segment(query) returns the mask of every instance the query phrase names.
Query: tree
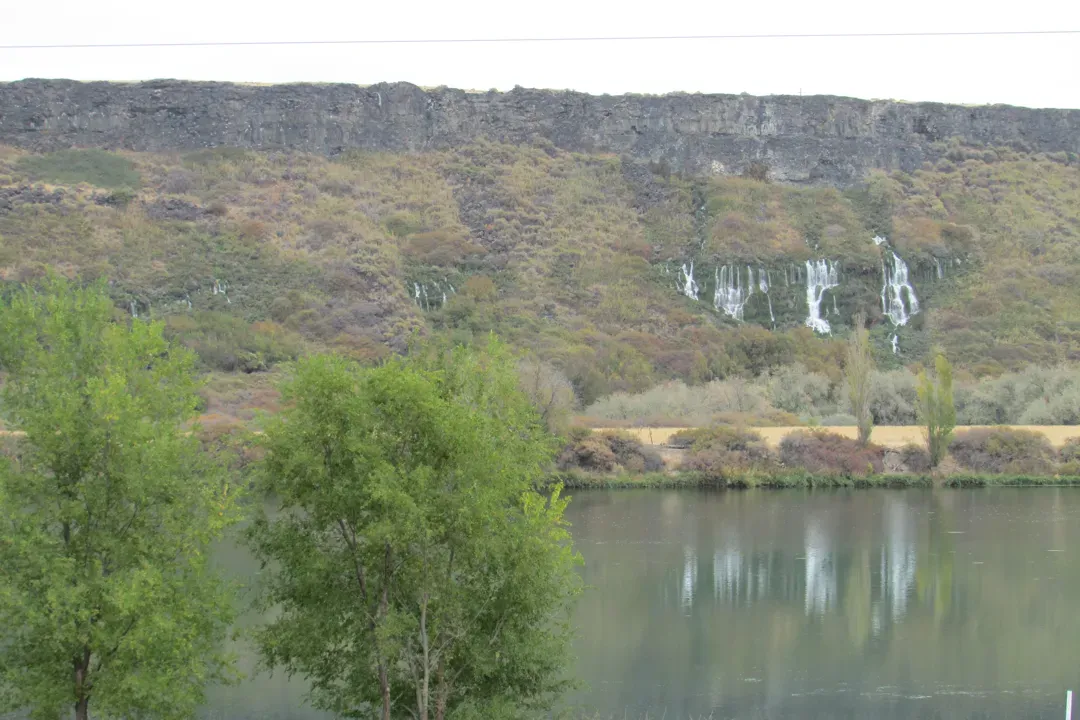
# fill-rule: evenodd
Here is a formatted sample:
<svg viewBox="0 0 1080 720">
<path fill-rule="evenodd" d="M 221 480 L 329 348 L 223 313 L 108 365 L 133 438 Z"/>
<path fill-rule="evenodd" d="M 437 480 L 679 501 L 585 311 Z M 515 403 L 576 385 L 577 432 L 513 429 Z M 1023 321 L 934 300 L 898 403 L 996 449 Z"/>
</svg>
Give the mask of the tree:
<svg viewBox="0 0 1080 720">
<path fill-rule="evenodd" d="M 200 452 L 196 437 L 182 432 L 181 423 L 193 417 L 196 401 L 192 354 L 165 341 L 160 322 L 111 323 L 113 309 L 101 284 L 82 289 L 51 276 L 39 291 L 23 288 L 0 307 L 0 366 L 8 374 L 2 392 L 6 422 L 26 433 L 15 456 L 0 465 L 0 709 L 30 709 L 32 717 L 56 718 L 73 706 L 77 720 L 87 720 L 91 703 L 101 716 L 178 718 L 191 715 L 201 702 L 205 683 L 230 678 L 231 664 L 218 648 L 234 615 L 226 588 L 207 568 L 207 548 L 235 517 L 234 498 L 217 463 Z"/>
<path fill-rule="evenodd" d="M 920 420 L 924 426 L 923 430 L 932 466 L 936 467 L 945 456 L 956 424 L 956 415 L 953 398 L 951 365 L 943 354 L 938 354 L 935 359 L 936 378 L 932 380 L 924 370 L 920 372 L 918 382 L 918 404 Z"/>
<path fill-rule="evenodd" d="M 518 363 L 519 382 L 523 391 L 537 409 L 541 421 L 554 435 L 564 435 L 569 427 L 570 417 L 576 404 L 576 396 L 572 385 L 563 373 L 549 363 L 538 360 L 524 360 Z"/>
<path fill-rule="evenodd" d="M 871 379 L 874 368 L 874 361 L 870 350 L 869 333 L 865 326 L 865 315 L 860 312 L 854 316 L 852 331 L 848 343 L 846 362 L 844 370 L 847 382 L 851 413 L 856 418 L 859 443 L 865 446 L 869 442 L 873 426 L 873 419 L 870 406 L 871 386 Z"/>
<path fill-rule="evenodd" d="M 310 678 L 314 706 L 353 717 L 497 717 L 547 703 L 567 686 L 564 676 L 571 636 L 568 609 L 581 584 L 573 567 L 579 561 L 561 517 L 566 503 L 555 490 L 547 499 L 534 489 L 555 449 L 527 398 L 518 390 L 515 360 L 493 340 L 481 351 L 430 344 L 378 368 L 364 370 L 338 357 L 316 356 L 301 361 L 283 391 L 288 406 L 263 435 L 265 488 L 280 500 L 279 516 L 258 518 L 248 534 L 254 551 L 268 569 L 262 607 L 277 607 L 280 614 L 257 635 L 265 664 Z"/>
</svg>

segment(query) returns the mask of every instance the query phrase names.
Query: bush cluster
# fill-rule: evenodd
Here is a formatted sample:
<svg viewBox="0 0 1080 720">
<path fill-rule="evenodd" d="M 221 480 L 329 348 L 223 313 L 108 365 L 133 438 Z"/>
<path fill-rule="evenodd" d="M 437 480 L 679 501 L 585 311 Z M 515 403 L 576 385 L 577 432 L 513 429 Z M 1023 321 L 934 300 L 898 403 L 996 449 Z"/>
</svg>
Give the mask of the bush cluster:
<svg viewBox="0 0 1080 720">
<path fill-rule="evenodd" d="M 949 447 L 949 452 L 953 459 L 964 468 L 975 472 L 992 473 L 1004 473 L 1016 475 L 1049 474 L 1053 469 L 1057 454 L 1046 437 L 1040 433 L 1021 429 L 1002 427 L 998 428 L 977 428 L 957 433 Z"/>
<path fill-rule="evenodd" d="M 632 473 L 655 472 L 663 469 L 663 462 L 658 453 L 644 446 L 639 439 L 628 433 L 617 431 L 595 433 L 587 429 L 576 428 L 571 430 L 569 440 L 557 459 L 557 468 L 562 471 L 577 469 L 600 473 L 623 471 Z"/>
<path fill-rule="evenodd" d="M 861 446 L 856 440 L 822 430 L 810 431 L 799 430 L 787 435 L 780 442 L 779 457 L 782 464 L 790 468 L 800 468 L 815 474 L 869 475 L 882 472 L 884 468 L 884 448 L 873 444 Z"/>
<path fill-rule="evenodd" d="M 169 316 L 166 320 L 166 330 L 170 336 L 197 353 L 205 369 L 248 373 L 265 371 L 277 362 L 296 359 L 303 351 L 303 342 L 296 334 L 273 322 L 248 323 L 235 315 L 213 311 Z"/>
<path fill-rule="evenodd" d="M 770 473 L 778 468 L 776 456 L 757 432 L 743 428 L 720 426 L 680 431 L 669 440 L 669 444 L 689 447 L 689 452 L 683 464 L 684 469 L 698 473 L 710 480 L 716 480 Z"/>
</svg>

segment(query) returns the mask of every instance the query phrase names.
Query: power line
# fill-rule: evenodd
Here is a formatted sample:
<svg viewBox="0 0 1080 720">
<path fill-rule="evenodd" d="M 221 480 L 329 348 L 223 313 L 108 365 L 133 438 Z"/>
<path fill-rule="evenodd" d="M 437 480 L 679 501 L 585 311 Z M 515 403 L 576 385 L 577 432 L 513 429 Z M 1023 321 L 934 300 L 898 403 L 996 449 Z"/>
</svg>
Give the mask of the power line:
<svg viewBox="0 0 1080 720">
<path fill-rule="evenodd" d="M 196 47 L 281 46 L 331 45 L 424 44 L 591 42 L 698 40 L 807 39 L 848 38 L 943 37 L 1065 35 L 1078 35 L 1080 30 L 1019 30 L 1015 31 L 898 32 L 862 33 L 793 33 L 651 36 L 474 38 L 388 39 L 261 41 L 150 42 L 135 43 L 0 45 L 0 50 L 86 49 Z"/>
</svg>

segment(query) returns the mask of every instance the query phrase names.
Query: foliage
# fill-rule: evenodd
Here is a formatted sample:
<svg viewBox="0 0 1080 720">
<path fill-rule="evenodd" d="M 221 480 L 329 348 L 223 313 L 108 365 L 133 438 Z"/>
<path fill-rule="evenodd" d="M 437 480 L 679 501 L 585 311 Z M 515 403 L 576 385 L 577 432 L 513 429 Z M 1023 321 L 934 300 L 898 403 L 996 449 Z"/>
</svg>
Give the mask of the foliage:
<svg viewBox="0 0 1080 720">
<path fill-rule="evenodd" d="M 886 372 L 874 371 L 871 376 L 870 407 L 873 425 L 911 425 L 917 422 L 917 401 L 916 376 L 909 371 L 901 369 Z"/>
<path fill-rule="evenodd" d="M 628 433 L 616 431 L 597 433 L 582 429 L 576 429 L 571 434 L 569 441 L 557 458 L 557 467 L 561 470 L 578 469 L 595 472 L 607 472 L 622 471 L 634 473 L 653 472 L 662 469 L 663 463 L 659 455 L 653 450 L 644 446 L 640 439 Z"/>
<path fill-rule="evenodd" d="M 200 451 L 198 438 L 181 432 L 182 424 L 193 417 L 196 401 L 192 354 L 164 340 L 162 324 L 135 320 L 129 325 L 110 322 L 113 310 L 102 284 L 83 289 L 52 276 L 39 287 L 19 290 L 0 309 L 0 364 L 6 373 L 2 405 L 8 421 L 26 433 L 13 463 L 0 465 L 0 627 L 0 696 L 8 709 L 30 708 L 32 717 L 58 717 L 74 707 L 76 719 L 86 720 L 90 703 L 102 717 L 188 717 L 201 705 L 205 685 L 231 677 L 231 661 L 218 646 L 234 616 L 228 591 L 208 566 L 208 549 L 234 519 L 236 494 L 218 462 Z"/>
<path fill-rule="evenodd" d="M 301 338 L 293 332 L 271 321 L 249 324 L 234 315 L 216 311 L 210 311 L 183 315 L 168 316 L 165 329 L 171 338 L 194 351 L 206 368 L 219 371 L 248 373 L 265 371 L 278 362 L 296 359 L 303 351 L 305 346 Z"/>
<path fill-rule="evenodd" d="M 689 452 L 683 464 L 685 470 L 698 473 L 706 478 L 714 480 L 735 477 L 745 477 L 775 473 L 777 464 L 776 456 L 757 432 L 741 428 L 718 426 L 693 430 L 681 431 L 671 438 L 669 444 L 689 444 Z"/>
<path fill-rule="evenodd" d="M 1080 437 L 1070 438 L 1064 442 L 1058 452 L 1058 456 L 1061 462 L 1066 463 L 1071 463 L 1080 461 Z"/>
<path fill-rule="evenodd" d="M 882 472 L 884 452 L 882 447 L 871 444 L 864 444 L 837 434 L 821 430 L 813 431 L 796 431 L 785 436 L 780 443 L 779 452 L 780 461 L 787 467 L 802 469 L 815 474 L 867 475 Z"/>
<path fill-rule="evenodd" d="M 902 464 L 909 472 L 916 473 L 925 473 L 930 472 L 933 468 L 930 456 L 925 447 L 912 443 L 903 446 L 899 451 Z"/>
<path fill-rule="evenodd" d="M 951 365 L 944 355 L 938 354 L 935 359 L 935 378 L 931 379 L 924 369 L 919 376 L 918 387 L 919 415 L 924 428 L 924 434 L 932 466 L 937 467 L 944 457 L 948 449 L 956 422 L 956 414 L 953 397 Z"/>
<path fill-rule="evenodd" d="M 15 166 L 17 170 L 27 175 L 30 179 L 63 185 L 74 185 L 85 183 L 104 188 L 137 188 L 141 184 L 140 176 L 133 162 L 124 156 L 98 149 L 68 149 L 42 155 L 28 155 L 19 159 Z"/>
<path fill-rule="evenodd" d="M 265 489 L 279 499 L 282 513 L 273 520 L 260 516 L 249 535 L 256 554 L 270 566 L 263 606 L 280 608 L 280 614 L 257 635 L 266 664 L 311 678 L 313 705 L 340 715 L 447 717 L 458 711 L 479 716 L 544 705 L 566 685 L 564 674 L 571 635 L 567 610 L 580 585 L 573 566 L 578 562 L 561 516 L 566 503 L 555 489 L 546 499 L 531 488 L 552 456 L 550 442 L 527 398 L 520 392 L 514 360 L 504 348 L 493 341 L 481 349 L 415 346 L 408 356 L 366 371 L 337 357 L 315 356 L 298 361 L 293 378 L 284 386 L 286 408 L 263 435 Z"/>
<path fill-rule="evenodd" d="M 781 410 L 803 417 L 823 415 L 833 412 L 836 406 L 833 385 L 828 376 L 821 373 L 810 372 L 799 362 L 771 371 L 764 379 L 769 399 L 772 405 Z"/>
<path fill-rule="evenodd" d="M 1028 475 L 1049 474 L 1056 458 L 1056 454 L 1048 439 L 1040 433 L 1028 430 L 1002 427 L 998 428 L 976 428 L 957 433 L 949 446 L 950 456 L 966 469 L 980 473 L 1004 473 L 1016 475 Z"/>
<path fill-rule="evenodd" d="M 1076 367 L 1065 366 L 1047 367 L 1032 366 L 1016 373 L 1005 373 L 995 378 L 987 378 L 957 394 L 958 416 L 963 424 L 1075 424 L 1080 421 L 1080 374 Z"/>
<path fill-rule="evenodd" d="M 564 435 L 568 429 L 572 413 L 576 406 L 576 398 L 572 385 L 562 372 L 548 363 L 532 360 L 523 360 L 518 363 L 519 382 L 523 391 L 527 395 L 539 412 L 540 418 L 550 432 L 556 435 Z"/>
<path fill-rule="evenodd" d="M 766 398 L 766 388 L 752 382 L 737 378 L 722 381 L 716 380 L 702 385 L 691 387 L 679 381 L 664 383 L 641 393 L 615 393 L 586 407 L 584 413 L 587 417 L 605 420 L 635 420 L 647 425 L 668 426 L 690 425 L 703 426 L 718 422 L 724 413 L 743 413 L 760 417 L 764 419 L 775 418 L 778 424 L 798 424 L 798 419 L 790 414 L 779 411 L 771 406 Z"/>
<path fill-rule="evenodd" d="M 855 317 L 849 340 L 845 374 L 851 413 L 855 416 L 859 434 L 859 442 L 865 446 L 869 441 L 873 425 L 873 419 L 870 406 L 872 373 L 874 369 L 874 365 L 869 342 L 869 334 L 865 327 L 865 316 L 860 312 Z"/>
</svg>

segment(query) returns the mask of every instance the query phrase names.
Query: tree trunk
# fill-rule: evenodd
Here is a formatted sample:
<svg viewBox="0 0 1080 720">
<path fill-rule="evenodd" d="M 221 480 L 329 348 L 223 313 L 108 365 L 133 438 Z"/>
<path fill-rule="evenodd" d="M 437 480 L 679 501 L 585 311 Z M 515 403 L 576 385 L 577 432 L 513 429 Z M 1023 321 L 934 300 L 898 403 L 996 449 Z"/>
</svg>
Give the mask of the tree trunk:
<svg viewBox="0 0 1080 720">
<path fill-rule="evenodd" d="M 384 618 L 388 611 L 388 600 L 392 561 L 392 547 L 388 541 L 385 545 L 384 562 L 384 579 L 380 601 L 379 617 Z M 390 720 L 391 701 L 390 696 L 390 687 L 386 663 L 384 659 L 379 665 L 379 680 L 382 697 L 382 720 Z"/>
<path fill-rule="evenodd" d="M 430 683 L 430 655 L 426 624 L 426 614 L 428 598 L 427 593 L 424 593 L 421 602 L 420 629 L 420 638 L 423 657 L 423 670 L 422 685 L 418 692 L 418 714 L 419 720 L 428 720 L 429 693 Z"/>
<path fill-rule="evenodd" d="M 444 677 L 444 667 L 443 660 L 440 658 L 437 670 L 437 682 L 436 697 L 435 720 L 445 720 L 445 716 L 447 707 L 449 690 Z"/>
<path fill-rule="evenodd" d="M 382 709 L 381 720 L 390 720 L 390 689 L 387 669 L 385 663 L 380 663 L 378 668 L 380 689 L 382 696 Z"/>
<path fill-rule="evenodd" d="M 87 673 L 89 668 L 91 655 L 89 648 L 84 648 L 82 656 L 73 660 L 74 671 L 73 676 L 76 700 L 75 707 L 75 720 L 89 720 L 88 706 L 90 693 L 87 684 Z"/>
</svg>

